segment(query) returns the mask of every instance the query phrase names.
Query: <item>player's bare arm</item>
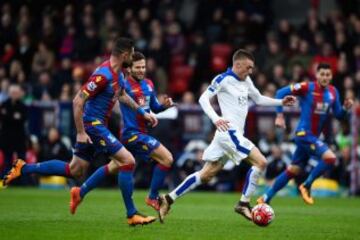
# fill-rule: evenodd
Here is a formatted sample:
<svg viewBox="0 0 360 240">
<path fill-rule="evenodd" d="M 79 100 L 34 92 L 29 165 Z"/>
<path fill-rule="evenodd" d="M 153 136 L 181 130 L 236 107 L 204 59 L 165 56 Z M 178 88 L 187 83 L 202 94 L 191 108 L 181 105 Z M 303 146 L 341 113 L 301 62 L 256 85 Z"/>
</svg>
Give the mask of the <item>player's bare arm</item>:
<svg viewBox="0 0 360 240">
<path fill-rule="evenodd" d="M 77 134 L 76 141 L 82 143 L 92 143 L 90 137 L 86 134 L 84 126 L 82 117 L 83 115 L 83 109 L 88 97 L 84 92 L 80 90 L 76 95 L 73 101 L 73 107 L 74 119 L 77 131 Z"/>
<path fill-rule="evenodd" d="M 157 118 L 152 114 L 145 112 L 145 110 L 140 107 L 126 92 L 124 89 L 122 90 L 121 91 L 119 97 L 119 101 L 124 104 L 126 105 L 135 111 L 136 111 L 144 116 L 145 119 L 150 122 L 152 127 L 153 127 L 157 126 L 158 122 Z"/>
<path fill-rule="evenodd" d="M 275 122 L 275 126 L 281 128 L 286 129 L 285 119 L 283 113 L 278 113 L 276 116 Z M 287 96 L 285 96 L 282 100 L 282 105 L 285 106 L 293 106 L 296 102 L 296 97 L 291 95 Z"/>
<path fill-rule="evenodd" d="M 278 113 L 276 116 L 275 122 L 275 126 L 281 128 L 286 129 L 286 126 L 284 117 L 283 113 Z"/>
</svg>

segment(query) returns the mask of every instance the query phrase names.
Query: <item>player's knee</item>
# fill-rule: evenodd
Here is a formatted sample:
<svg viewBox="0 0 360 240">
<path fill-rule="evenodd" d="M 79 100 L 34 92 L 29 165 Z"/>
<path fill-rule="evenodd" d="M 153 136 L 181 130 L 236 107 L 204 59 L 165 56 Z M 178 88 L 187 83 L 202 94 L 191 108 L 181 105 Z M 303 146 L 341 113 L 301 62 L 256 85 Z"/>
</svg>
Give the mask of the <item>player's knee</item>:
<svg viewBox="0 0 360 240">
<path fill-rule="evenodd" d="M 335 164 L 336 160 L 336 155 L 331 151 L 327 151 L 329 152 L 325 152 L 322 157 L 323 161 L 327 164 L 331 164 L 331 165 Z"/>
<path fill-rule="evenodd" d="M 265 171 L 267 166 L 267 162 L 265 158 L 261 159 L 255 162 L 253 165 L 259 168 L 259 170 L 263 172 L 264 171 Z"/>
<path fill-rule="evenodd" d="M 261 171 L 265 171 L 267 166 L 267 162 L 266 159 L 261 159 L 263 160 L 259 161 L 259 166 L 258 166 Z"/>
<path fill-rule="evenodd" d="M 299 166 L 291 165 L 286 169 L 287 176 L 288 174 L 290 177 L 294 177 L 300 174 L 301 168 Z"/>
<path fill-rule="evenodd" d="M 121 155 L 118 155 L 113 158 L 113 159 L 119 166 L 122 165 L 134 165 L 135 163 L 135 159 L 132 154 L 128 151 L 124 152 L 122 152 Z"/>
<path fill-rule="evenodd" d="M 84 174 L 85 170 L 83 168 L 80 164 L 70 164 L 70 173 L 73 178 L 78 179 L 82 178 Z"/>
</svg>

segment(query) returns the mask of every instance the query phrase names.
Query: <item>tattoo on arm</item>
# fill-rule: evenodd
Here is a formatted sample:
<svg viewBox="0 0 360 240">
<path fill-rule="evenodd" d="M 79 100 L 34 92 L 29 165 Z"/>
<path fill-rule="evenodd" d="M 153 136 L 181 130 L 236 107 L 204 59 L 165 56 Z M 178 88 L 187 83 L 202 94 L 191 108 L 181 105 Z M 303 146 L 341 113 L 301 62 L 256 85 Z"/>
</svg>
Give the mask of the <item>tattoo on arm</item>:
<svg viewBox="0 0 360 240">
<path fill-rule="evenodd" d="M 124 104 L 131 108 L 131 109 L 136 110 L 140 107 L 127 93 L 123 93 L 123 94 L 119 96 L 119 101 Z"/>
<path fill-rule="evenodd" d="M 81 99 L 86 100 L 87 100 L 88 96 L 89 95 L 87 95 L 82 91 L 80 91 L 79 96 Z"/>
</svg>

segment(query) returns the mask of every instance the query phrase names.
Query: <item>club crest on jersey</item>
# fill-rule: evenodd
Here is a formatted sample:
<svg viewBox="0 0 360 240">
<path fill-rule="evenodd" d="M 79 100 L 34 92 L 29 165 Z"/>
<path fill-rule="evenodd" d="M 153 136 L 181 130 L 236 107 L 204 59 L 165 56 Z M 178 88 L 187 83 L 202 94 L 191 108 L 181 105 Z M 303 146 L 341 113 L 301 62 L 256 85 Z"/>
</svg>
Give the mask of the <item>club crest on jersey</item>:
<svg viewBox="0 0 360 240">
<path fill-rule="evenodd" d="M 95 80 L 96 83 L 101 81 L 102 79 L 102 77 L 101 76 L 97 76 Z"/>
<path fill-rule="evenodd" d="M 94 91 L 97 87 L 96 83 L 92 81 L 88 83 L 87 86 L 87 90 L 92 91 Z"/>
</svg>

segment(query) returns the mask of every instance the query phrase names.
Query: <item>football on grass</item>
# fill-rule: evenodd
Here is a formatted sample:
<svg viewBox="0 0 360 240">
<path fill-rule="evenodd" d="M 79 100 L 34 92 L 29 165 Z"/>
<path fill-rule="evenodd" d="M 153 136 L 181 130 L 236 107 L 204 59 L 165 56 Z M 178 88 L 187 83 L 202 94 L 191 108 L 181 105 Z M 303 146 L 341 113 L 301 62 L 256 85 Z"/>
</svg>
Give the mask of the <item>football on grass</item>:
<svg viewBox="0 0 360 240">
<path fill-rule="evenodd" d="M 256 225 L 264 227 L 267 226 L 274 220 L 275 216 L 274 211 L 270 205 L 263 203 L 255 206 L 252 210 L 252 219 L 253 221 Z"/>
</svg>

